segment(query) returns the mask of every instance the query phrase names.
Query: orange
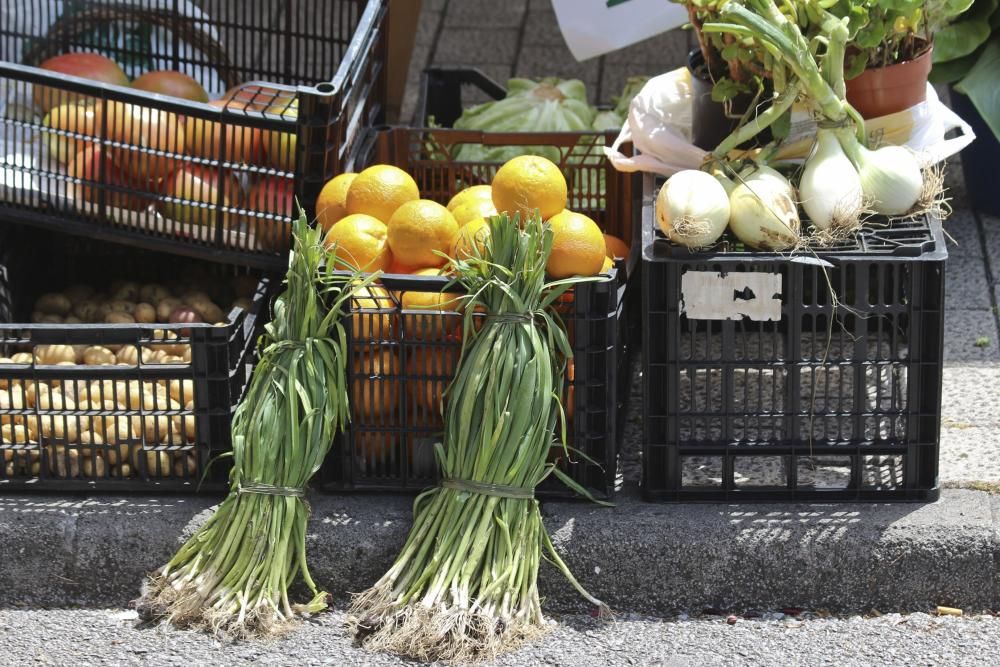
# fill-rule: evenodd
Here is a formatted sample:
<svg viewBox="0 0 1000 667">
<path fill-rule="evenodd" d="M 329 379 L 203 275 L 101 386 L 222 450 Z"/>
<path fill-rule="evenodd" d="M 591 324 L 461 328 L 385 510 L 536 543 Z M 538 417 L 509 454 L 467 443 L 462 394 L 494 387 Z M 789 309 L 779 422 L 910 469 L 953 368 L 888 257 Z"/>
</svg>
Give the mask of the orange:
<svg viewBox="0 0 1000 667">
<path fill-rule="evenodd" d="M 419 191 L 416 183 L 410 175 L 397 167 L 389 165 L 375 165 L 362 171 L 351 183 L 346 196 L 346 212 L 350 214 L 361 213 L 375 217 L 386 224 L 397 209 L 405 203 L 419 199 Z"/>
<path fill-rule="evenodd" d="M 392 263 L 386 271 L 389 274 L 409 274 L 414 271 L 414 267 L 409 266 L 402 263 L 396 258 L 394 257 Z"/>
<path fill-rule="evenodd" d="M 513 158 L 500 167 L 492 181 L 492 200 L 498 212 L 506 212 L 511 215 L 519 213 L 522 220 L 537 210 L 544 221 L 566 208 L 568 190 L 565 178 L 554 163 L 543 157 L 531 155 L 524 155 Z"/>
<path fill-rule="evenodd" d="M 608 234 L 604 234 L 604 236 L 606 247 L 606 256 L 612 259 L 621 258 L 627 258 L 629 254 L 629 246 L 621 239 L 615 236 Z"/>
<path fill-rule="evenodd" d="M 352 412 L 356 422 L 385 424 L 390 422 L 391 418 L 399 413 L 400 377 L 401 373 L 398 360 L 391 347 L 372 351 L 363 350 L 354 355 L 352 386 Z"/>
<path fill-rule="evenodd" d="M 451 242 L 458 230 L 458 225 L 451 213 L 442 205 L 430 200 L 422 199 L 408 202 L 399 207 L 388 222 L 388 242 L 393 254 L 401 263 L 412 266 L 433 267 L 441 266 L 448 260 L 435 252 L 447 253 L 450 249 Z"/>
<path fill-rule="evenodd" d="M 604 261 L 601 268 L 600 273 L 607 274 L 614 266 L 614 260 L 609 257 L 605 257 Z"/>
<path fill-rule="evenodd" d="M 381 468 L 390 474 L 399 474 L 401 464 L 399 460 L 394 458 L 394 452 L 398 450 L 399 438 L 399 433 L 353 429 L 353 436 L 356 455 L 361 461 L 362 469 L 374 473 L 376 468 Z"/>
<path fill-rule="evenodd" d="M 334 250 L 339 264 L 348 265 L 369 272 L 387 269 L 392 262 L 392 255 L 387 242 L 387 227 L 375 217 L 362 214 L 352 214 L 335 223 L 326 234 L 325 241 L 326 248 Z"/>
<path fill-rule="evenodd" d="M 452 213 L 456 221 L 460 227 L 481 218 L 488 218 L 497 215 L 498 212 L 492 202 L 488 200 L 479 200 L 465 203 L 455 208 Z"/>
<path fill-rule="evenodd" d="M 448 334 L 461 326 L 461 319 L 457 316 L 441 314 L 447 312 L 457 312 L 462 304 L 456 293 L 429 292 L 409 290 L 402 293 L 400 300 L 401 307 L 404 312 L 405 337 L 421 340 L 445 340 Z M 442 276 L 441 268 L 424 268 L 412 273 L 416 276 Z"/>
<path fill-rule="evenodd" d="M 444 347 L 418 347 L 410 351 L 407 367 L 408 380 L 407 385 L 411 409 L 408 416 L 416 417 L 415 421 L 421 425 L 433 425 L 441 422 L 444 395 L 456 372 L 460 354 L 460 345 Z"/>
<path fill-rule="evenodd" d="M 452 242 L 450 251 L 452 259 L 461 260 L 477 256 L 477 252 L 473 252 L 474 245 L 478 250 L 478 256 L 482 257 L 485 252 L 486 241 L 491 233 L 488 221 L 482 217 L 461 227 Z"/>
<path fill-rule="evenodd" d="M 392 340 L 394 333 L 393 329 L 395 302 L 385 288 L 375 285 L 369 285 L 358 290 L 351 305 L 352 314 L 352 332 L 355 340 Z"/>
<path fill-rule="evenodd" d="M 357 173 L 347 172 L 335 177 L 326 183 L 320 192 L 316 204 L 317 218 L 323 230 L 327 230 L 347 215 L 346 206 L 346 198 L 349 187 L 357 177 Z"/>
<path fill-rule="evenodd" d="M 490 185 L 476 185 L 464 189 L 454 195 L 448 202 L 447 207 L 449 211 L 454 211 L 454 209 L 466 203 L 483 200 L 488 201 L 492 201 L 492 189 Z"/>
<path fill-rule="evenodd" d="M 562 211 L 548 220 L 553 233 L 553 246 L 546 268 L 550 276 L 557 279 L 576 275 L 590 276 L 599 274 L 606 257 L 606 246 L 603 234 L 597 224 L 590 218 L 582 214 L 569 211 Z"/>
</svg>

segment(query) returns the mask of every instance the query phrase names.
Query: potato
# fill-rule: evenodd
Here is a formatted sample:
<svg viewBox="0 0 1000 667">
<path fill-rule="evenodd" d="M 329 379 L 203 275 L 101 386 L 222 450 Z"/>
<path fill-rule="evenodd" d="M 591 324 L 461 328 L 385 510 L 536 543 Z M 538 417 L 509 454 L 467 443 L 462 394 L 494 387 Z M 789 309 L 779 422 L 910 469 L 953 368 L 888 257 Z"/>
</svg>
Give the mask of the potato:
<svg viewBox="0 0 1000 667">
<path fill-rule="evenodd" d="M 82 445 L 97 447 L 102 447 L 105 443 L 101 434 L 93 430 L 84 430 L 79 433 L 79 444 Z M 81 448 L 84 456 L 90 456 L 94 450 Z M 99 453 L 103 449 L 97 449 Z"/>
<path fill-rule="evenodd" d="M 60 389 L 56 388 L 50 388 L 44 384 L 39 384 L 34 399 L 34 406 L 40 410 L 48 412 L 53 410 L 60 411 L 76 409 L 76 402 L 71 398 L 64 395 Z"/>
<path fill-rule="evenodd" d="M 116 363 L 122 365 L 134 366 L 138 365 L 140 356 L 139 348 L 134 345 L 126 345 L 121 348 L 116 355 Z M 142 363 L 150 363 L 152 352 L 147 348 L 142 348 Z"/>
<path fill-rule="evenodd" d="M 150 356 L 151 363 L 160 364 L 164 364 L 164 358 L 169 355 L 162 349 L 156 350 L 151 350 L 151 358 Z"/>
<path fill-rule="evenodd" d="M 132 418 L 122 415 L 105 416 L 94 426 L 99 430 L 103 440 L 109 445 L 119 445 L 123 454 L 127 455 L 128 449 L 128 443 L 138 439 L 138 434 L 134 430 L 131 423 Z M 113 463 L 117 461 L 112 460 Z"/>
<path fill-rule="evenodd" d="M 231 308 L 240 308 L 246 311 L 250 310 L 252 303 L 251 299 L 244 297 L 240 297 L 232 301 Z"/>
<path fill-rule="evenodd" d="M 136 305 L 133 301 L 116 299 L 108 302 L 108 307 L 111 312 L 119 312 L 133 314 L 135 310 Z"/>
<path fill-rule="evenodd" d="M 138 300 L 148 303 L 156 303 L 163 299 L 171 297 L 171 292 L 165 286 L 155 283 L 149 283 L 141 286 L 138 292 Z"/>
<path fill-rule="evenodd" d="M 13 360 L 7 357 L 0 357 L 0 365 L 3 365 L 14 364 Z"/>
<path fill-rule="evenodd" d="M 135 471 L 142 472 L 145 465 L 145 472 L 150 477 L 169 477 L 172 471 L 171 459 L 168 452 L 164 451 L 152 451 L 135 448 L 132 454 L 132 466 Z"/>
<path fill-rule="evenodd" d="M 175 455 L 173 472 L 175 477 L 192 477 L 196 476 L 197 470 L 197 459 L 193 453 L 188 452 Z"/>
<path fill-rule="evenodd" d="M 110 470 L 110 476 L 117 478 L 130 478 L 132 475 L 132 468 L 130 462 L 124 461 L 117 465 L 113 465 Z"/>
<path fill-rule="evenodd" d="M 0 390 L 0 410 L 24 410 L 26 403 L 26 392 L 22 391 L 22 387 L 15 387 L 10 390 Z M 24 424 L 24 415 L 14 414 L 0 414 L 0 424 Z"/>
<path fill-rule="evenodd" d="M 90 422 L 89 418 L 63 415 L 42 415 L 38 417 L 42 437 L 48 440 L 63 440 L 70 443 L 76 442 L 78 438 L 79 428 L 81 422 L 85 428 L 90 428 Z"/>
<path fill-rule="evenodd" d="M 38 324 L 60 324 L 64 322 L 64 320 L 62 316 L 51 314 L 45 314 L 37 311 L 32 313 L 31 322 Z"/>
<path fill-rule="evenodd" d="M 112 300 L 117 301 L 134 302 L 139 299 L 140 287 L 136 282 L 125 282 L 113 287 L 111 295 Z"/>
<path fill-rule="evenodd" d="M 46 365 L 55 365 L 64 362 L 71 362 L 75 364 L 76 360 L 76 350 L 71 345 L 39 345 L 35 347 L 34 356 L 37 364 Z"/>
<path fill-rule="evenodd" d="M 189 304 L 200 301 L 206 301 L 211 302 L 211 298 L 205 291 L 194 289 L 182 291 L 180 298 L 183 302 Z"/>
<path fill-rule="evenodd" d="M 204 322 L 217 322 L 225 320 L 225 315 L 221 309 L 213 302 L 206 300 L 192 301 L 188 302 L 191 309 L 195 311 Z"/>
<path fill-rule="evenodd" d="M 182 305 L 181 299 L 169 297 L 159 301 L 156 306 L 157 321 L 164 323 L 169 322 L 171 313 L 176 309 Z"/>
<path fill-rule="evenodd" d="M 104 318 L 104 322 L 110 324 L 134 324 L 136 321 L 134 317 L 129 313 L 118 311 L 111 311 Z"/>
<path fill-rule="evenodd" d="M 83 477 L 104 477 L 106 470 L 106 464 L 101 456 L 89 457 L 83 457 L 77 448 L 69 448 L 59 445 L 47 447 L 50 471 L 59 478 L 70 478 L 79 477 L 82 471 Z"/>
<path fill-rule="evenodd" d="M 22 445 L 36 442 L 31 437 L 30 433 L 26 426 L 20 425 L 5 424 L 0 429 L 0 441 L 5 445 Z"/>
<path fill-rule="evenodd" d="M 104 322 L 108 315 L 112 312 L 111 307 L 109 302 L 105 301 L 100 303 L 97 305 L 93 321 L 96 323 Z"/>
<path fill-rule="evenodd" d="M 11 361 L 15 364 L 32 364 L 34 360 L 34 355 L 30 352 L 18 352 L 11 356 Z"/>
<path fill-rule="evenodd" d="M 74 315 L 69 315 L 64 318 L 63 322 L 66 324 L 80 324 L 84 322 L 78 317 Z"/>
<path fill-rule="evenodd" d="M 192 380 L 171 380 L 168 386 L 169 394 L 172 399 L 183 405 L 185 405 L 192 401 L 194 397 L 194 385 Z"/>
<path fill-rule="evenodd" d="M 156 311 L 155 307 L 148 303 L 142 302 L 135 305 L 135 309 L 133 314 L 136 321 L 142 323 L 154 323 L 156 320 Z"/>
<path fill-rule="evenodd" d="M 83 363 L 87 365 L 113 365 L 116 361 L 115 354 L 111 352 L 108 348 L 101 346 L 91 346 L 86 349 L 82 356 Z"/>
<path fill-rule="evenodd" d="M 176 431 L 184 434 L 184 437 L 187 442 L 193 442 L 197 440 L 196 418 L 192 415 L 179 415 L 171 417 Z"/>
<path fill-rule="evenodd" d="M 148 416 L 144 417 L 132 417 L 132 428 L 133 432 L 143 437 L 144 443 L 148 445 L 163 444 L 179 445 L 185 443 L 185 434 L 172 422 L 170 417 L 164 416 Z"/>
<path fill-rule="evenodd" d="M 75 316 L 85 323 L 93 322 L 98 319 L 99 313 L 99 307 L 96 301 L 90 300 L 84 300 L 76 303 L 72 313 Z"/>
<path fill-rule="evenodd" d="M 63 295 L 70 300 L 74 304 L 80 301 L 89 299 L 93 295 L 95 290 L 91 286 L 82 284 L 77 284 L 63 290 Z"/>
<path fill-rule="evenodd" d="M 70 299 L 63 294 L 55 293 L 45 293 L 35 302 L 35 310 L 39 311 L 44 314 L 64 316 L 68 314 L 72 311 L 73 305 Z"/>
</svg>

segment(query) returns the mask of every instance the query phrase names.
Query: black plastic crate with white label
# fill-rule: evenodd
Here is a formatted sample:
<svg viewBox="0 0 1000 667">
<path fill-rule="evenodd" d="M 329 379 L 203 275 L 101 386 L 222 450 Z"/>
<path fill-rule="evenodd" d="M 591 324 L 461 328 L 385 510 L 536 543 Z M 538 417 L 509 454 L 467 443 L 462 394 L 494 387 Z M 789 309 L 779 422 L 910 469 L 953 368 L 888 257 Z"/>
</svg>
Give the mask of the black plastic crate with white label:
<svg viewBox="0 0 1000 667">
<path fill-rule="evenodd" d="M 644 418 L 643 493 L 647 499 L 674 501 L 929 501 L 937 499 L 946 249 L 940 221 L 924 219 L 868 225 L 856 238 L 831 248 L 787 254 L 749 250 L 728 233 L 712 248 L 695 252 L 671 244 L 656 226 L 654 207 L 658 183 L 651 175 L 643 181 L 643 324 Z"/>
</svg>

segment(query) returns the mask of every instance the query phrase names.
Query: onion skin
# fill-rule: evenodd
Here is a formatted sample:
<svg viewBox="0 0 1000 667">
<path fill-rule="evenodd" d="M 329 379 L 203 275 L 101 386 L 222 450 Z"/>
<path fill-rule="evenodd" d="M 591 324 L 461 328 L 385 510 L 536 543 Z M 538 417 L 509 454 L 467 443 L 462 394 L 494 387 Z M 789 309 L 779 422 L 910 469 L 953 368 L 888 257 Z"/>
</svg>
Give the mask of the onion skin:
<svg viewBox="0 0 1000 667">
<path fill-rule="evenodd" d="M 730 194 L 731 211 L 730 227 L 733 232 L 744 244 L 755 249 L 777 251 L 787 250 L 797 245 L 799 241 L 800 220 L 794 198 L 794 191 L 786 179 L 772 169 L 765 172 L 758 171 L 742 178 Z"/>
<path fill-rule="evenodd" d="M 799 188 L 801 205 L 815 227 L 824 230 L 834 227 L 852 228 L 857 226 L 863 206 L 863 200 L 861 179 L 854 165 L 845 153 L 833 132 L 826 129 L 819 129 L 814 152 L 806 161 Z"/>
<path fill-rule="evenodd" d="M 658 225 L 671 242 L 689 248 L 702 248 L 714 244 L 724 232 L 730 217 L 730 203 L 725 188 L 716 178 L 707 173 L 697 170 L 682 170 L 669 178 L 658 194 L 655 210 Z"/>
<path fill-rule="evenodd" d="M 919 201 L 923 188 L 923 175 L 915 156 L 906 148 L 899 146 L 886 146 L 873 151 L 862 146 L 852 134 L 842 130 L 837 136 L 845 152 L 858 171 L 864 195 L 871 203 L 871 207 L 876 213 L 889 216 L 899 216 L 909 214 Z"/>
</svg>

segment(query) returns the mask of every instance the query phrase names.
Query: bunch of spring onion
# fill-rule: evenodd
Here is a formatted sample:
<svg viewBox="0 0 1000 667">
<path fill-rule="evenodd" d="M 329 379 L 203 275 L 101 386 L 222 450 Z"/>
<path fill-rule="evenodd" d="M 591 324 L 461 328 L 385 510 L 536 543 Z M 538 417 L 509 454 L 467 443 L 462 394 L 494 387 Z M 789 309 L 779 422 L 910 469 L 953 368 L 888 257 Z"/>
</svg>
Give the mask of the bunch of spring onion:
<svg viewBox="0 0 1000 667">
<path fill-rule="evenodd" d="M 418 497 L 414 505 L 415 520 L 403 549 L 389 571 L 370 589 L 356 596 L 349 612 L 349 625 L 366 648 L 396 653 L 425 661 L 461 662 L 493 657 L 545 631 L 536 579 L 543 549 L 580 593 L 604 612 L 607 608 L 582 589 L 554 549 L 543 525 L 534 488 L 554 467 L 547 462 L 557 427 L 562 420 L 561 399 L 566 360 L 572 354 L 564 329 L 551 306 L 574 279 L 545 284 L 545 268 L 552 246 L 552 231 L 534 215 L 521 230 L 518 219 L 502 215 L 491 218 L 489 239 L 482 255 L 456 262 L 457 281 L 467 289 L 463 351 L 456 377 L 446 396 L 444 442 L 436 447 L 442 473 L 442 484 Z M 480 328 L 476 311 L 487 313 Z"/>
<path fill-rule="evenodd" d="M 809 12 L 808 23 L 820 26 L 820 34 L 807 41 L 795 20 L 786 16 L 773 0 L 747 0 L 727 3 L 720 9 L 719 20 L 702 25 L 703 32 L 722 33 L 759 46 L 769 67 L 775 92 L 769 108 L 755 115 L 723 141 L 712 153 L 715 176 L 722 188 L 709 188 L 707 196 L 691 197 L 684 194 L 690 186 L 708 183 L 706 177 L 685 175 L 679 184 L 660 194 L 660 225 L 674 242 L 694 248 L 714 244 L 726 227 L 720 221 L 728 209 L 728 224 L 736 236 L 750 247 L 777 250 L 792 248 L 799 243 L 799 220 L 795 201 L 797 197 L 814 227 L 833 239 L 855 233 L 866 210 L 889 216 L 913 215 L 919 202 L 933 200 L 938 193 L 925 191 L 924 176 L 915 155 L 903 147 L 891 146 L 868 150 L 862 118 L 845 99 L 844 58 L 849 35 L 849 21 L 827 12 L 828 3 L 812 0 L 782 5 L 788 12 Z M 731 151 L 752 138 L 786 114 L 796 101 L 804 101 L 816 117 L 818 128 L 815 144 L 802 170 L 797 194 L 785 176 L 759 163 L 737 170 L 726 160 Z"/>
<path fill-rule="evenodd" d="M 318 590 L 307 568 L 305 540 L 309 509 L 304 496 L 305 485 L 320 466 L 336 434 L 348 418 L 345 331 L 340 319 L 346 300 L 366 282 L 352 275 L 335 274 L 321 242 L 322 230 L 310 228 L 303 214 L 294 224 L 295 243 L 282 294 L 276 299 L 273 316 L 259 342 L 260 358 L 232 424 L 233 460 L 229 494 L 217 510 L 148 582 L 137 607 L 148 618 L 164 619 L 176 625 L 204 629 L 226 638 L 266 636 L 282 632 L 297 617 L 324 610 L 327 594 Z M 300 575 L 313 594 L 306 604 L 291 604 L 287 590 Z"/>
</svg>

